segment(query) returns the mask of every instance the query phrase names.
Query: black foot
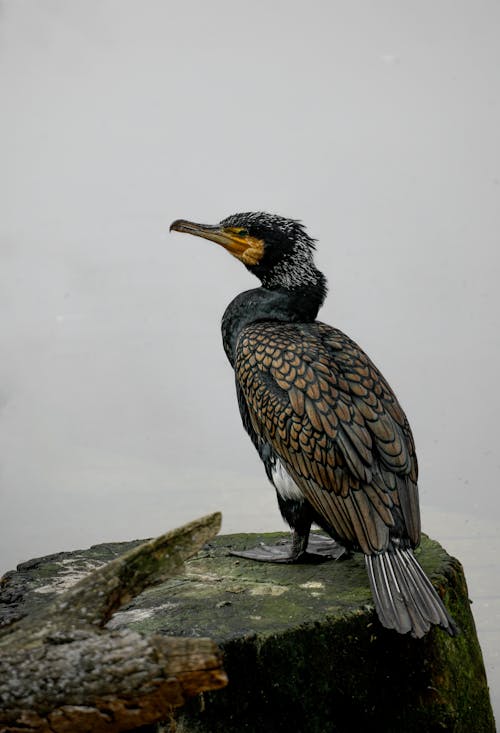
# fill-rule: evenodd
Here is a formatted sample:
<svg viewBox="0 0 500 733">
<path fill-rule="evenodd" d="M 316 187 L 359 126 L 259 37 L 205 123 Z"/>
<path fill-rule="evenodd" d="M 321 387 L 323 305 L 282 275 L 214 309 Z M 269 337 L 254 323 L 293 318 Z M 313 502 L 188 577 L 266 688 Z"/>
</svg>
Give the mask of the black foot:
<svg viewBox="0 0 500 733">
<path fill-rule="evenodd" d="M 310 536 L 306 552 L 292 553 L 292 540 L 281 540 L 274 545 L 266 545 L 262 543 L 257 547 L 250 550 L 242 551 L 230 551 L 230 554 L 236 556 L 263 562 L 267 562 L 291 564 L 316 564 L 331 560 L 337 560 L 347 554 L 347 550 L 342 545 L 327 537 L 314 534 Z"/>
</svg>

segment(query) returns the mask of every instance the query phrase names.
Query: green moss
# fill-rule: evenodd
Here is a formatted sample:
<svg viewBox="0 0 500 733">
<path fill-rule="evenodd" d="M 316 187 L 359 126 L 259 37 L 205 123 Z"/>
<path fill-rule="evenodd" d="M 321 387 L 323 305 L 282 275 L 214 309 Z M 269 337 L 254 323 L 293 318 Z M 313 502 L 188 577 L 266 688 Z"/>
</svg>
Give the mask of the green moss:
<svg viewBox="0 0 500 733">
<path fill-rule="evenodd" d="M 241 618 L 240 626 L 214 619 L 213 607 L 204 613 L 203 630 L 223 643 L 225 663 L 230 682 L 226 690 L 204 695 L 204 711 L 193 709 L 181 713 L 182 731 L 221 731 L 225 733 L 298 731 L 310 733 L 344 733 L 366 730 L 400 733 L 452 731 L 456 733 L 490 733 L 495 730 L 482 660 L 461 565 L 433 541 L 424 536 L 418 558 L 436 584 L 463 632 L 455 640 L 435 628 L 423 640 L 416 640 L 382 628 L 373 611 L 362 557 L 311 567 L 268 566 L 221 555 L 220 550 L 229 546 L 246 547 L 271 538 L 263 537 L 219 537 L 208 554 L 189 566 L 218 576 L 209 593 L 218 592 L 229 582 L 237 581 L 242 589 L 232 603 L 235 618 Z M 244 583 L 274 583 L 288 590 L 278 596 L 261 598 L 253 616 L 262 616 L 251 628 L 245 627 L 249 589 Z"/>
<path fill-rule="evenodd" d="M 261 542 L 271 543 L 287 536 L 277 532 L 271 535 L 222 535 L 186 564 L 185 572 L 143 594 L 113 620 L 115 626 L 129 626 L 142 632 L 214 638 L 223 647 L 229 683 L 226 689 L 204 695 L 202 706 L 196 700 L 179 714 L 177 733 L 296 733 L 348 733 L 369 730 L 375 733 L 491 733 L 495 730 L 480 647 L 478 643 L 462 566 L 435 542 L 424 536 L 418 553 L 419 561 L 432 579 L 463 633 L 453 640 L 437 628 L 419 641 L 381 628 L 373 609 L 363 558 L 360 554 L 342 561 L 299 566 L 258 563 L 231 556 L 229 549 L 245 549 Z M 30 605 L 50 600 L 51 593 L 37 594 L 35 587 L 59 580 L 68 570 L 71 553 L 36 561 L 26 573 L 23 603 L 24 612 L 29 612 Z M 74 555 L 76 571 L 87 561 L 105 562 L 137 543 L 98 546 Z"/>
</svg>

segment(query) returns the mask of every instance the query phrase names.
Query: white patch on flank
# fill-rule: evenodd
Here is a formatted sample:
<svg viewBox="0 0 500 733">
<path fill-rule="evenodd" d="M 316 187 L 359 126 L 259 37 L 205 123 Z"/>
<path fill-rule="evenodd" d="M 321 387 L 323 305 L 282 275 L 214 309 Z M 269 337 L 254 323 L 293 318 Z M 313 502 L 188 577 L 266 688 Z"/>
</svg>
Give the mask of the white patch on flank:
<svg viewBox="0 0 500 733">
<path fill-rule="evenodd" d="M 288 473 L 278 458 L 272 470 L 272 480 L 275 487 L 282 498 L 292 500 L 303 500 L 304 498 L 303 494 L 300 489 Z"/>
</svg>

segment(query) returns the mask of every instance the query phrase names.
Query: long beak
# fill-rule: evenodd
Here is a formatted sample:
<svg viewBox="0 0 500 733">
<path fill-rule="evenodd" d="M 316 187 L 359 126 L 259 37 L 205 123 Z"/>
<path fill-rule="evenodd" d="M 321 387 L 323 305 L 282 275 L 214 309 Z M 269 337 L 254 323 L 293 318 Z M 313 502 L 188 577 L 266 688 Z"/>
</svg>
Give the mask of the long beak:
<svg viewBox="0 0 500 733">
<path fill-rule="evenodd" d="M 232 228 L 225 228 L 218 225 L 205 225 L 180 219 L 174 221 L 170 226 L 170 231 L 176 231 L 190 234 L 207 239 L 221 245 L 234 256 L 241 260 L 244 264 L 251 265 L 257 264 L 262 257 L 264 249 L 264 245 L 263 241 L 245 234 L 243 236 L 238 234 L 238 231 Z"/>
<path fill-rule="evenodd" d="M 234 235 L 227 233 L 218 225 L 205 225 L 180 219 L 173 222 L 170 226 L 170 230 L 186 233 L 201 237 L 215 242 L 230 250 L 234 247 L 235 241 Z"/>
</svg>

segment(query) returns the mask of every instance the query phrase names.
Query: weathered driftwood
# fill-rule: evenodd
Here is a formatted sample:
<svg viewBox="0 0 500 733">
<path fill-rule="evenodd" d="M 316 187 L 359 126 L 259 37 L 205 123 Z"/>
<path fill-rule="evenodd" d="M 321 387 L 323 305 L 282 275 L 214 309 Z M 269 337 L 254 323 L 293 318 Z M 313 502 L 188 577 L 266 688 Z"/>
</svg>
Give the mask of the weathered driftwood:
<svg viewBox="0 0 500 733">
<path fill-rule="evenodd" d="M 223 687 L 227 682 L 218 648 L 211 640 L 141 635 L 137 631 L 104 629 L 113 613 L 149 586 L 158 584 L 181 570 L 186 559 L 193 555 L 220 530 L 221 516 L 217 513 L 193 522 L 158 538 L 142 544 L 96 570 L 47 605 L 0 631 L 0 731 L 31 731 L 57 733 L 124 731 L 168 718 L 173 708 L 183 704 L 187 698 L 201 691 Z"/>
</svg>

